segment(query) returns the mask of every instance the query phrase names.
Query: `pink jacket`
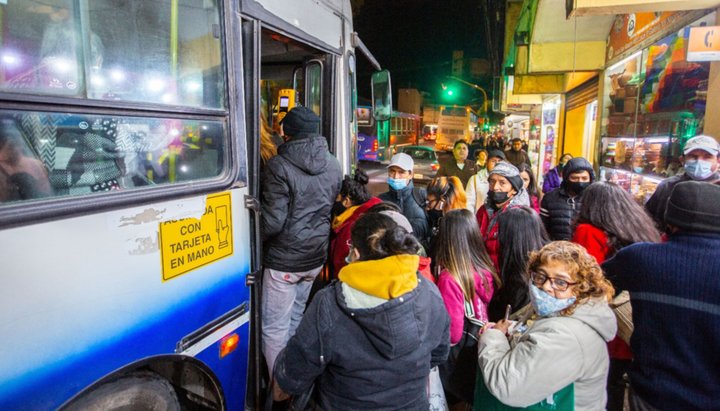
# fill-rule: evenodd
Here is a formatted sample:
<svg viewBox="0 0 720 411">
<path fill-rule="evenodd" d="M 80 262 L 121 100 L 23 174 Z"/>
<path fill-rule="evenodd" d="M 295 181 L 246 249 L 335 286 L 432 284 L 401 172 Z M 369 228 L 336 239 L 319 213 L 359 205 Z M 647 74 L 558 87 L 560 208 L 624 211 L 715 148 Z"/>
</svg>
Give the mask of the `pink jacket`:
<svg viewBox="0 0 720 411">
<path fill-rule="evenodd" d="M 462 336 L 464 321 L 464 297 L 460 285 L 455 281 L 447 270 L 443 270 L 439 275 L 437 285 L 442 297 L 450 318 L 450 340 L 451 344 L 455 344 L 459 342 Z M 476 295 L 473 304 L 476 318 L 486 322 L 488 319 L 488 312 L 487 308 L 494 292 L 493 277 L 489 271 L 483 270 L 483 275 L 488 286 L 483 287 L 483 281 L 477 272 L 474 273 Z"/>
</svg>

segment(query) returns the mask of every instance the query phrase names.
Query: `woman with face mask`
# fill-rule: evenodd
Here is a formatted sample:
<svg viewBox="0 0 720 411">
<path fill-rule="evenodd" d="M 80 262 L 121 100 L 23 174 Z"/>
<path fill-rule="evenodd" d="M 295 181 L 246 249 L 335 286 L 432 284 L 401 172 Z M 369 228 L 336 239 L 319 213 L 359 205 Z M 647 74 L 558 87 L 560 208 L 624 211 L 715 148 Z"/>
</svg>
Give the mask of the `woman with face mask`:
<svg viewBox="0 0 720 411">
<path fill-rule="evenodd" d="M 499 272 L 499 250 L 501 246 L 498 240 L 498 216 L 512 207 L 523 206 L 529 206 L 529 198 L 524 186 L 518 169 L 510 163 L 503 161 L 497 163 L 488 176 L 489 189 L 485 204 L 477 211 L 476 216 L 480 230 L 488 252 L 494 264 L 496 272 Z"/>
<path fill-rule="evenodd" d="M 369 194 L 366 186 L 369 180 L 367 175 L 362 169 L 357 169 L 353 177 L 345 176 L 335 205 L 333 209 L 335 213 L 331 226 L 330 253 L 331 277 L 336 279 L 339 272 L 346 264 L 345 259 L 349 251 L 348 240 L 349 242 L 352 227 L 356 221 L 372 207 L 383 201 Z"/>
<path fill-rule="evenodd" d="M 596 410 L 605 408 L 606 398 L 605 387 L 609 364 L 606 343 L 614 337 L 617 329 L 615 316 L 608 304 L 614 293 L 612 285 L 606 280 L 600 267 L 582 246 L 560 240 L 549 244 L 531 255 L 528 266 L 529 289 L 533 311 L 514 325 L 508 339 L 511 322 L 504 320 L 486 325 L 482 331 L 479 344 L 479 367 L 483 378 L 477 381 L 475 404 L 495 401 L 513 407 L 525 407 L 539 403 L 554 404 L 553 409 Z"/>
</svg>

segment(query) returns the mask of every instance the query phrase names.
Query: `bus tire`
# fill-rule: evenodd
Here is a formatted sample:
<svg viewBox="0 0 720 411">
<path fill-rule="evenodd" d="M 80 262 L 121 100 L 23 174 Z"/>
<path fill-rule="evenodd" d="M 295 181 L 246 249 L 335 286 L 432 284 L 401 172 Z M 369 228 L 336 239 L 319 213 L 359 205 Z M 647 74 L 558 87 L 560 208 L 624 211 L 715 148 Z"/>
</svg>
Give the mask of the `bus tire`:
<svg viewBox="0 0 720 411">
<path fill-rule="evenodd" d="M 71 403 L 65 410 L 145 410 L 155 410 L 180 411 L 181 407 L 176 393 L 172 385 L 167 381 L 156 374 L 148 372 L 134 373 L 106 383 L 79 398 Z"/>
</svg>

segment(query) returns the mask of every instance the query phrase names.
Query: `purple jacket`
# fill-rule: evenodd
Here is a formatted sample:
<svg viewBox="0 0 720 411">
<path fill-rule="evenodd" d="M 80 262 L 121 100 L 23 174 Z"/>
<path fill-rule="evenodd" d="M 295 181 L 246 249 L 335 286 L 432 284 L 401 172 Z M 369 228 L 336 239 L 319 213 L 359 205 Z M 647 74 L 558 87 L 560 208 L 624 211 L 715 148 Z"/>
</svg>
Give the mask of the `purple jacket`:
<svg viewBox="0 0 720 411">
<path fill-rule="evenodd" d="M 542 192 L 546 194 L 554 190 L 559 187 L 560 187 L 562 179 L 561 178 L 561 174 L 558 166 L 554 167 L 544 177 Z"/>
</svg>

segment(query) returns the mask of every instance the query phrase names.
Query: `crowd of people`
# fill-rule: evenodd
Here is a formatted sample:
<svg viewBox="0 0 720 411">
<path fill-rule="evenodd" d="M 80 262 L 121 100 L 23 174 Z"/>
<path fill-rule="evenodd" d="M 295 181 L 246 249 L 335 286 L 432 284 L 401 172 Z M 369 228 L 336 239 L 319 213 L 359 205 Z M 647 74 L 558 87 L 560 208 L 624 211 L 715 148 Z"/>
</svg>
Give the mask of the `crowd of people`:
<svg viewBox="0 0 720 411">
<path fill-rule="evenodd" d="M 519 146 L 512 154 L 491 148 L 472 153 L 464 140 L 455 144 L 452 164 L 441 169 L 426 189 L 413 186 L 413 158 L 400 152 L 388 164 L 387 191 L 375 197 L 367 191 L 368 176 L 360 169 L 343 178 L 337 161 L 329 154 L 325 138 L 317 133 L 319 119 L 308 109 L 295 108 L 282 120 L 282 133 L 286 141 L 267 162 L 262 179 L 264 258 L 262 305 L 262 339 L 272 395 L 277 402 L 292 401 L 294 409 L 512 409 L 533 406 L 537 409 L 622 410 L 628 402 L 632 410 L 720 410 L 720 360 L 714 351 L 720 340 L 720 187 L 717 171 L 720 146 L 711 137 L 695 137 L 685 144 L 685 174 L 662 182 L 645 208 L 615 183 L 597 181 L 592 165 L 585 159 L 564 154 L 540 187 Z M 631 340 L 619 339 L 615 303 L 622 292 L 628 292 L 633 311 Z M 325 267 L 329 282 L 308 301 L 311 283 Z"/>
</svg>

